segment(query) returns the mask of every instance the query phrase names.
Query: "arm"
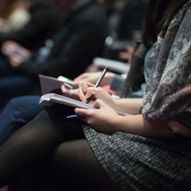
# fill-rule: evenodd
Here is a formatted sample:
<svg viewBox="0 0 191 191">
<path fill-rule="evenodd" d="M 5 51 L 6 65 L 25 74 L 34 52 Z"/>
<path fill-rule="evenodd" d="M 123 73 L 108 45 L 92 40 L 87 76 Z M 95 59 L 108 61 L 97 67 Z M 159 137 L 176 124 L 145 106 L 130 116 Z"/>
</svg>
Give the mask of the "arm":
<svg viewBox="0 0 191 191">
<path fill-rule="evenodd" d="M 186 127 L 179 123 L 175 121 L 170 121 L 169 123 L 169 127 L 172 131 L 175 135 L 176 134 L 181 135 L 186 137 L 191 138 L 191 129 L 190 129 L 187 127 Z"/>
<path fill-rule="evenodd" d="M 86 102 L 86 99 L 92 96 L 93 95 L 96 99 L 100 99 L 101 100 L 116 111 L 119 112 L 124 113 L 135 114 L 139 114 L 140 112 L 141 106 L 142 108 L 143 103 L 142 99 L 116 99 L 114 98 L 102 88 L 98 87 L 98 88 L 88 86 L 90 85 L 82 81 L 79 86 L 79 96 L 82 101 Z"/>
<path fill-rule="evenodd" d="M 97 100 L 94 106 L 98 109 L 75 109 L 75 111 L 78 115 L 82 116 L 85 121 L 92 126 L 92 128 L 96 130 L 97 131 L 108 134 L 111 134 L 115 132 L 122 132 L 139 135 L 152 138 L 157 138 L 164 139 L 173 138 L 174 136 L 172 132 L 168 127 L 168 122 L 157 120 L 150 121 L 143 118 L 143 116 L 139 114 L 140 115 L 132 115 L 124 116 L 118 115 L 118 113 L 108 106 L 103 102 L 101 100 Z"/>
<path fill-rule="evenodd" d="M 130 98 L 128 99 L 116 99 L 114 100 L 115 104 L 115 109 L 120 112 L 132 114 L 139 114 L 141 112 L 141 108 L 143 105 L 143 99 L 141 98 L 137 99 L 137 98 L 132 99 L 134 98 Z"/>
<path fill-rule="evenodd" d="M 62 30 L 58 33 L 54 42 L 54 46 L 47 61 L 44 63 L 39 64 L 38 62 L 32 62 L 24 63 L 21 69 L 28 73 L 32 75 L 41 73 L 46 75 L 57 76 L 61 74 L 68 77 L 72 79 L 76 76 L 80 74 L 84 71 L 88 64 L 90 64 L 92 59 L 98 51 L 98 46 L 101 46 L 99 41 L 100 39 L 96 37 L 96 32 L 98 28 L 94 23 L 90 23 L 84 22 L 86 23 L 79 23 L 73 24 L 76 26 L 66 26 L 64 30 Z M 94 41 L 98 41 L 97 43 Z M 91 45 L 94 44 L 94 46 Z"/>
</svg>

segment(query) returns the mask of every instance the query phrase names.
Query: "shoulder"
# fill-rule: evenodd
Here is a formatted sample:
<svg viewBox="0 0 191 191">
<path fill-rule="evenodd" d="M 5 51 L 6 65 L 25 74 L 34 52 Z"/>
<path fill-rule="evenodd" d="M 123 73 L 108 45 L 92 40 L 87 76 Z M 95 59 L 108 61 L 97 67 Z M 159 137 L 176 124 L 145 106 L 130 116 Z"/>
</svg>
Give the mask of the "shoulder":
<svg viewBox="0 0 191 191">
<path fill-rule="evenodd" d="M 83 21 L 96 22 L 100 23 L 105 22 L 105 23 L 107 22 L 107 18 L 104 8 L 96 2 L 93 1 L 88 3 L 81 9 L 77 19 L 80 21 L 80 20 Z"/>
</svg>

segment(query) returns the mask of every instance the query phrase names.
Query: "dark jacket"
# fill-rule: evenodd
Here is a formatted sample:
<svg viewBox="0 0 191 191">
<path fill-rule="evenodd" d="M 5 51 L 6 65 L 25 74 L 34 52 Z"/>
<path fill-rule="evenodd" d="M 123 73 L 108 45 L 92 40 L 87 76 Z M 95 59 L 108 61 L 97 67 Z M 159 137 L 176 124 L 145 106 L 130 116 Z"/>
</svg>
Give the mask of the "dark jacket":
<svg viewBox="0 0 191 191">
<path fill-rule="evenodd" d="M 30 50 L 35 50 L 43 46 L 45 39 L 52 37 L 57 31 L 59 29 L 61 22 L 61 14 L 52 6 L 51 5 L 39 2 L 39 3 L 34 4 L 29 10 L 29 11 L 31 18 L 30 20 L 23 28 L 16 32 L 6 33 L 8 34 L 2 33 L 0 33 L 0 44 L 1 44 L 5 41 L 9 40 L 14 41 L 20 44 L 26 48 Z"/>
<path fill-rule="evenodd" d="M 41 73 L 42 74 L 54 76 L 63 75 L 68 77 L 73 78 L 82 73 L 86 68 L 92 61 L 92 59 L 100 54 L 107 34 L 108 29 L 107 24 L 107 19 L 105 13 L 103 9 L 96 1 L 92 0 L 87 3 L 76 11 L 71 12 L 69 16 L 65 19 L 63 23 L 62 28 L 56 35 L 53 41 L 54 43 L 53 47 L 48 58 L 46 62 L 40 63 L 35 60 L 35 59 L 22 64 L 20 68 L 23 72 L 33 76 Z"/>
</svg>

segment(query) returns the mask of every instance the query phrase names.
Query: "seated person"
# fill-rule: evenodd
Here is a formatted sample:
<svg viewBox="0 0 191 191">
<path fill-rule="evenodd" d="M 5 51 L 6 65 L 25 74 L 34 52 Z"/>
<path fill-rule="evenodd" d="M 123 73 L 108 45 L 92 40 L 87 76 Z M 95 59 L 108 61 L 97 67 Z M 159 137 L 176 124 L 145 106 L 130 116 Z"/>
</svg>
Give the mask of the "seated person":
<svg viewBox="0 0 191 191">
<path fill-rule="evenodd" d="M 23 3 L 23 0 L 1 0 L 0 5 L 0 32 L 7 33 L 12 32 L 16 32 L 16 31 L 21 29 L 29 20 L 30 19 L 30 15 L 28 11 L 25 7 Z"/>
<path fill-rule="evenodd" d="M 21 127 L 28 121 L 32 120 L 42 109 L 42 107 L 39 103 L 40 96 L 30 96 L 26 97 L 19 97 L 12 100 L 8 103 L 0 116 L 0 121 L 2 121 L 0 127 L 0 145 L 14 132 Z M 138 44 L 134 50 L 133 57 L 130 70 L 125 84 L 129 84 L 124 86 L 124 78 L 121 78 L 120 76 L 110 72 L 106 73 L 106 75 L 102 84 L 110 84 L 112 89 L 118 92 L 122 91 L 121 95 L 124 97 L 135 97 L 135 93 L 131 95 L 131 91 L 135 91 L 140 89 L 141 85 L 144 81 L 140 78 L 142 75 L 142 67 L 144 64 L 144 59 L 146 52 L 146 47 L 150 47 L 152 43 L 157 39 L 155 34 L 157 30 L 153 30 L 152 33 L 153 38 L 150 37 L 150 32 L 147 36 L 147 28 L 151 26 L 145 25 L 145 30 L 143 40 L 144 38 L 143 44 Z M 85 73 L 80 75 L 73 80 L 77 83 L 81 81 L 87 81 L 93 83 L 95 83 L 100 73 L 99 72 L 95 73 Z M 152 66 L 145 66 L 145 74 L 150 67 Z M 150 20 L 150 16 L 148 16 L 146 20 Z M 148 74 L 144 77 L 148 78 Z M 146 43 L 150 41 L 150 44 Z M 157 19 L 156 17 L 152 20 Z M 143 96 L 141 94 L 139 97 Z"/>
<path fill-rule="evenodd" d="M 191 184 L 191 169 L 190 165 L 191 157 L 191 141 L 189 138 L 176 136 L 170 129 L 169 123 L 174 122 L 184 126 L 190 130 L 190 74 L 191 70 L 190 65 L 191 28 L 188 24 L 190 21 L 191 0 L 163 1 L 159 0 L 159 6 L 165 2 L 167 13 L 160 28 L 162 32 L 159 37 L 156 43 L 156 47 L 153 51 L 154 57 L 150 59 L 153 64 L 152 73 L 149 78 L 143 99 L 121 99 L 115 100 L 105 91 L 101 88 L 97 88 L 91 87 L 86 83 L 81 84 L 78 95 L 82 101 L 86 101 L 92 94 L 96 99 L 92 101 L 94 109 L 87 109 L 75 108 L 75 114 L 79 115 L 78 121 L 67 120 L 66 116 L 74 112 L 70 107 L 61 107 L 57 105 L 45 108 L 38 116 L 12 136 L 0 147 L 0 185 L 3 186 L 12 182 L 27 173 L 33 173 L 38 171 L 47 175 L 49 179 L 48 183 L 53 182 L 61 190 L 106 190 L 110 191 L 123 190 L 153 190 L 157 191 L 178 190 L 190 190 Z M 122 115 L 118 112 L 124 112 L 130 115 Z M 152 1 L 156 6 L 156 0 Z M 46 176 L 40 176 L 44 179 Z"/>
<path fill-rule="evenodd" d="M 22 77 L 29 81 L 28 88 L 31 90 L 30 86 L 34 86 L 38 89 L 38 74 L 43 74 L 53 76 L 63 75 L 69 78 L 73 78 L 83 72 L 87 66 L 91 63 L 92 59 L 100 54 L 107 34 L 107 18 L 103 9 L 103 7 L 93 0 L 83 1 L 84 0 L 70 1 L 63 0 L 58 2 L 58 6 L 67 14 L 61 28 L 52 40 L 47 40 L 45 46 L 39 50 L 39 54 L 34 55 L 29 51 L 17 44 L 12 42 L 6 43 L 3 48 L 4 52 L 9 58 L 9 63 L 0 63 L 0 89 L 3 93 L 2 97 L 9 98 L 11 95 L 13 98 L 15 93 L 23 95 L 22 84 L 14 84 L 15 78 Z M 5 90 L 8 85 L 10 87 L 8 93 Z M 13 88 L 17 86 L 17 91 Z M 10 93 L 11 89 L 15 90 Z M 1 64 L 5 66 L 1 68 Z M 20 88 L 21 94 L 18 88 Z"/>
<path fill-rule="evenodd" d="M 52 37 L 59 28 L 61 24 L 62 18 L 62 16 L 58 10 L 58 9 L 51 5 L 52 4 L 48 1 L 38 0 L 22 0 L 23 5 L 28 11 L 30 18 L 29 20 L 23 27 L 16 31 L 4 33 L 5 32 L 0 32 L 0 45 L 2 46 L 4 42 L 9 41 L 13 41 L 30 50 L 31 51 L 35 51 L 42 46 L 43 46 L 45 39 Z"/>
</svg>

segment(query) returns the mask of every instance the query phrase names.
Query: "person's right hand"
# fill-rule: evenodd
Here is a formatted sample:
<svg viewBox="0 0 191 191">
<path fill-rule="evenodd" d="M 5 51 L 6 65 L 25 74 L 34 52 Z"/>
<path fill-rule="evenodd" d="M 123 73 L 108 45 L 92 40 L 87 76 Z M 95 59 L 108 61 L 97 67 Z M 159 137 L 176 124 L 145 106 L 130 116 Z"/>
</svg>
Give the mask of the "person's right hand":
<svg viewBox="0 0 191 191">
<path fill-rule="evenodd" d="M 87 83 L 83 82 L 81 82 L 79 88 L 79 98 L 84 102 L 86 102 L 88 98 L 92 97 L 95 98 L 90 101 L 91 104 L 94 103 L 95 100 L 98 99 L 102 101 L 109 106 L 114 109 L 115 109 L 115 102 L 113 97 L 104 89 L 100 87 L 97 87 L 97 88 Z"/>
<path fill-rule="evenodd" d="M 170 121 L 168 124 L 170 129 L 171 129 L 174 134 L 178 134 L 186 137 L 191 138 L 191 129 L 190 129 L 175 121 Z"/>
</svg>

